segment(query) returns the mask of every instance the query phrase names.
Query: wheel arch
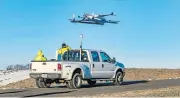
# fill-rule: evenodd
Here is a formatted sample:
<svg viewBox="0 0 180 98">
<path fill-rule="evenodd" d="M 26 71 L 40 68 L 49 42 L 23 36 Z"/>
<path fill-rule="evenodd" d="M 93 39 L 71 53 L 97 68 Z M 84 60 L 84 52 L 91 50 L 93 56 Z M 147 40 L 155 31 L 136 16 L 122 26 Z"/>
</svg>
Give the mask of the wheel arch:
<svg viewBox="0 0 180 98">
<path fill-rule="evenodd" d="M 71 80 L 74 74 L 77 73 L 84 75 L 83 74 L 82 69 L 78 67 L 74 68 L 70 69 L 70 71 L 68 77 L 64 80 Z"/>
<path fill-rule="evenodd" d="M 76 73 L 83 74 L 82 69 L 81 68 L 77 68 L 73 71 L 72 76 Z"/>
<path fill-rule="evenodd" d="M 82 79 L 90 79 L 92 77 L 91 72 L 91 71 L 88 65 L 82 64 L 83 65 L 78 65 L 78 66 L 73 68 L 71 71 L 71 73 L 66 80 L 68 80 L 72 79 L 73 76 L 76 72 L 81 74 L 82 75 Z"/>
<path fill-rule="evenodd" d="M 82 75 L 82 79 L 89 79 L 91 75 L 90 74 L 89 75 L 90 71 L 87 67 L 88 66 L 84 65 L 83 66 L 76 68 L 75 69 L 72 74 L 71 79 L 75 73 L 78 73 Z"/>
<path fill-rule="evenodd" d="M 123 73 L 123 72 L 122 68 L 118 68 L 120 69 L 117 69 L 116 73 L 119 72 Z"/>
<path fill-rule="evenodd" d="M 117 72 L 122 72 L 120 73 L 124 74 L 123 69 L 123 68 L 118 67 L 115 71 L 113 77 L 114 79 L 116 76 Z"/>
</svg>

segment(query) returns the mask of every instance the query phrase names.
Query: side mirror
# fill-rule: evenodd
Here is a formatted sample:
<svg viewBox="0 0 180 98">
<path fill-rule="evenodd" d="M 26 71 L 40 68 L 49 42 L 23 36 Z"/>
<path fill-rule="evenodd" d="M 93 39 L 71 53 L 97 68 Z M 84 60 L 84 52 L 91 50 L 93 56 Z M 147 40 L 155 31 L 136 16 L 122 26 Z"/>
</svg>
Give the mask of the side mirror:
<svg viewBox="0 0 180 98">
<path fill-rule="evenodd" d="M 116 58 L 114 56 L 112 60 L 111 58 L 111 62 L 114 63 L 116 62 Z"/>
<path fill-rule="evenodd" d="M 114 60 L 116 61 L 116 58 L 114 56 L 113 59 Z"/>
</svg>

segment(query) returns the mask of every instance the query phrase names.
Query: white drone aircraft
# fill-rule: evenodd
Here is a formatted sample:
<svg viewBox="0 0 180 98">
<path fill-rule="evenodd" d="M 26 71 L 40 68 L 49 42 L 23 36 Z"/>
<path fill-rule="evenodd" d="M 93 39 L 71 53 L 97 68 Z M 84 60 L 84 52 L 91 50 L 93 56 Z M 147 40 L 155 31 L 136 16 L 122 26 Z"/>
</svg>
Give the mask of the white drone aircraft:
<svg viewBox="0 0 180 98">
<path fill-rule="evenodd" d="M 81 17 L 82 16 L 78 16 L 78 18 L 83 18 L 80 20 L 76 20 L 75 18 L 75 14 L 73 14 L 73 18 L 72 19 L 68 19 L 73 23 L 80 23 L 93 24 L 104 25 L 104 23 L 109 23 L 118 24 L 119 21 L 109 20 L 107 20 L 103 17 L 108 16 L 117 16 L 115 15 L 114 14 L 113 12 L 109 14 L 101 15 L 94 14 L 94 12 L 91 14 L 86 13 Z"/>
</svg>

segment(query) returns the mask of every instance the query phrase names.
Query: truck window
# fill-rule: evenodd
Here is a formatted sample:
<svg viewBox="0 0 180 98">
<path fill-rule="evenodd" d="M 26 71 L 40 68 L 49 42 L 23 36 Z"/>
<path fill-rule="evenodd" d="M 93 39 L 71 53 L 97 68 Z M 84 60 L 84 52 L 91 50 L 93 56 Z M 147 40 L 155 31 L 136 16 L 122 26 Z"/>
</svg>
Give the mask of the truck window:
<svg viewBox="0 0 180 98">
<path fill-rule="evenodd" d="M 92 55 L 93 62 L 100 62 L 100 61 L 99 57 L 98 52 L 95 51 L 91 51 L 91 55 Z"/>
<path fill-rule="evenodd" d="M 107 62 L 111 60 L 111 58 L 104 52 L 100 52 L 100 55 L 102 59 L 102 62 Z"/>
<path fill-rule="evenodd" d="M 63 56 L 63 60 L 66 61 L 80 61 L 80 51 L 78 50 L 75 51 L 71 50 L 66 52 L 65 52 Z M 87 57 L 87 52 L 83 51 L 82 56 L 82 61 L 85 62 L 89 62 L 88 55 Z"/>
<path fill-rule="evenodd" d="M 83 52 L 82 57 L 82 61 L 85 62 L 89 62 L 89 61 L 88 57 L 87 52 Z"/>
</svg>

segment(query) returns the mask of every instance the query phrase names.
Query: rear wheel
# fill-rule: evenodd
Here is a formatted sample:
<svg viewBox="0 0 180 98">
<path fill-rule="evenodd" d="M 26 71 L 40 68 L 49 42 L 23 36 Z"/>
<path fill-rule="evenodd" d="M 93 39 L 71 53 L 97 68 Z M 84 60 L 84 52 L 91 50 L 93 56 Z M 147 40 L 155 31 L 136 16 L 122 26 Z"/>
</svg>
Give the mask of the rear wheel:
<svg viewBox="0 0 180 98">
<path fill-rule="evenodd" d="M 51 80 L 49 79 L 42 79 L 44 80 L 40 83 L 42 84 L 44 88 L 50 88 L 51 84 Z"/>
<path fill-rule="evenodd" d="M 46 88 L 50 88 L 51 84 L 51 80 L 47 79 L 45 79 L 42 83 L 45 89 Z"/>
<path fill-rule="evenodd" d="M 114 82 L 113 80 L 114 85 L 115 85 L 119 86 L 120 85 L 123 83 L 123 76 L 122 72 L 118 71 L 116 74 Z"/>
<path fill-rule="evenodd" d="M 81 88 L 82 82 L 82 78 L 81 74 L 77 73 L 75 73 L 70 81 L 67 81 L 66 86 L 71 89 L 77 89 Z"/>
<path fill-rule="evenodd" d="M 66 84 L 67 88 L 72 88 L 70 84 L 70 81 L 67 81 Z"/>
<path fill-rule="evenodd" d="M 38 88 L 42 88 L 39 77 L 37 80 L 36 78 L 36 85 Z"/>
<path fill-rule="evenodd" d="M 88 80 L 87 79 L 87 83 L 91 86 L 95 85 L 96 83 L 96 81 Z"/>
<path fill-rule="evenodd" d="M 50 81 L 49 81 L 46 79 L 42 79 L 42 81 L 39 77 L 37 80 L 36 78 L 36 84 L 38 88 L 49 88 L 51 85 Z"/>
</svg>

